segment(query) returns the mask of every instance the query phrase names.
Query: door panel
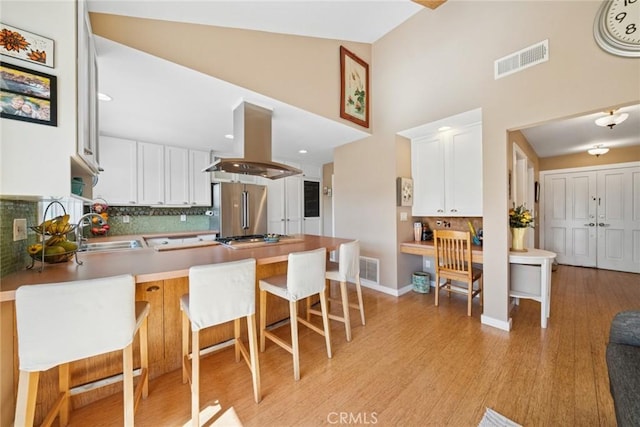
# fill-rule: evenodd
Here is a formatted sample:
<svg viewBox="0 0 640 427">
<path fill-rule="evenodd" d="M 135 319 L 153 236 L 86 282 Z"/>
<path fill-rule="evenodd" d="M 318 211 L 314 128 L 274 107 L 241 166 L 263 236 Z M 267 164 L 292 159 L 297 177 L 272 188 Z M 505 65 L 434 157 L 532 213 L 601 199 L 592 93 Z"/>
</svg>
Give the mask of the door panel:
<svg viewBox="0 0 640 427">
<path fill-rule="evenodd" d="M 545 204 L 545 226 L 544 230 L 547 249 L 557 253 L 557 261 L 562 264 L 592 267 L 596 265 L 596 246 L 595 207 L 596 177 L 594 172 L 579 172 L 545 176 Z"/>
<path fill-rule="evenodd" d="M 631 167 L 592 171 L 547 175 L 544 181 L 545 185 L 544 232 L 546 248 L 557 253 L 557 261 L 562 264 L 592 267 L 640 273 L 640 167 Z"/>
</svg>

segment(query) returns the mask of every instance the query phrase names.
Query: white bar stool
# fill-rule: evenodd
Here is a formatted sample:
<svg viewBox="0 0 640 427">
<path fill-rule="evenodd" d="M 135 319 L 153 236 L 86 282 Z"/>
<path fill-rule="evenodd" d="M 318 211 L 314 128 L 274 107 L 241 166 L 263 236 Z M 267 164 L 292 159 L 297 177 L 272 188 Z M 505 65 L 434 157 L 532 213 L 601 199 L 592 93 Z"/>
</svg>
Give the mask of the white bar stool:
<svg viewBox="0 0 640 427">
<path fill-rule="evenodd" d="M 194 266 L 189 269 L 189 294 L 182 296 L 180 302 L 182 313 L 182 328 L 183 382 L 191 381 L 192 411 L 192 425 L 200 426 L 199 388 L 200 378 L 199 332 L 203 329 L 233 320 L 236 363 L 240 360 L 241 355 L 251 370 L 254 394 L 254 399 L 257 403 L 261 401 L 260 379 L 255 318 L 255 281 L 256 263 L 255 259 L 243 260 L 217 264 Z M 249 353 L 241 340 L 240 333 L 240 320 L 243 316 L 247 318 Z M 191 354 L 189 354 L 189 327 L 191 331 Z"/>
<path fill-rule="evenodd" d="M 339 321 L 345 324 L 346 341 L 351 341 L 352 337 L 350 316 L 349 309 L 354 308 L 359 310 L 362 324 L 365 325 L 365 318 L 363 300 L 360 279 L 359 259 L 360 255 L 360 250 L 359 241 L 356 240 L 352 242 L 341 244 L 339 248 L 339 263 L 337 264 L 332 262 L 328 263 L 326 274 L 327 287 L 329 287 L 329 281 L 335 281 L 340 283 L 341 300 L 337 300 L 329 297 L 329 301 L 340 303 L 343 309 L 343 316 L 339 316 L 334 314 L 328 313 L 330 319 Z M 358 303 L 349 303 L 348 297 L 347 286 L 348 282 L 355 283 L 358 299 Z M 307 300 L 307 320 L 310 320 L 310 314 L 321 315 L 321 311 L 312 309 L 310 297 Z"/>
<path fill-rule="evenodd" d="M 69 364 L 74 361 L 122 349 L 123 359 L 124 426 L 133 426 L 135 408 L 141 396 L 147 398 L 148 391 L 147 320 L 149 309 L 149 302 L 135 303 L 135 280 L 131 274 L 111 277 L 69 282 L 21 286 L 17 289 L 15 303 L 18 340 L 19 370 L 19 383 L 14 426 L 33 426 L 39 376 L 40 372 L 59 366 L 59 397 L 45 417 L 42 425 L 50 426 L 59 414 L 59 426 L 67 426 L 70 409 L 70 381 Z M 133 373 L 133 341 L 138 329 L 140 329 L 141 375 L 134 392 Z"/>
<path fill-rule="evenodd" d="M 304 252 L 290 253 L 288 257 L 287 274 L 265 278 L 259 281 L 260 293 L 260 348 L 263 352 L 265 348 L 265 337 L 269 339 L 293 355 L 294 380 L 300 380 L 300 372 L 298 332 L 298 322 L 325 337 L 328 358 L 332 357 L 330 338 L 330 332 L 325 281 L 326 257 L 326 248 L 318 249 Z M 273 295 L 289 301 L 291 333 L 292 341 L 291 345 L 281 339 L 266 328 L 267 292 Z M 297 301 L 311 296 L 319 293 L 322 310 L 323 325 L 324 329 L 319 328 L 308 321 L 298 316 Z"/>
</svg>

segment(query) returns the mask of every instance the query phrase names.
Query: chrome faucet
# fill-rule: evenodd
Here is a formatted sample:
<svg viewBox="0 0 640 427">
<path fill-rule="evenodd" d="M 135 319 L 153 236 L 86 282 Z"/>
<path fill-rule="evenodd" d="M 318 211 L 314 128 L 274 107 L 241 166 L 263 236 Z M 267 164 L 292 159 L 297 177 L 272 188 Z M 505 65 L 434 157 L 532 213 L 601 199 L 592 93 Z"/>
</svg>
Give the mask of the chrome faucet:
<svg viewBox="0 0 640 427">
<path fill-rule="evenodd" d="M 83 230 L 85 225 L 85 221 L 89 221 L 90 217 L 97 217 L 99 220 L 97 225 L 103 225 L 105 222 L 104 218 L 97 213 L 91 212 L 81 216 L 76 226 L 75 231 L 76 245 L 80 251 L 83 242 L 87 240 L 83 235 Z"/>
</svg>

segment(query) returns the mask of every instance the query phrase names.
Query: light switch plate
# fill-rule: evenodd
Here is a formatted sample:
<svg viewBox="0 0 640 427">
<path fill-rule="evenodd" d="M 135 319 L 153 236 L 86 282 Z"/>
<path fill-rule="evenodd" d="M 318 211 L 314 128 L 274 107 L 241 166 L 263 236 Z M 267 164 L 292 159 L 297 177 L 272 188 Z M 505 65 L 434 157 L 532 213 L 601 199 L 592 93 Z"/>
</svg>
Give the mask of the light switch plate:
<svg viewBox="0 0 640 427">
<path fill-rule="evenodd" d="M 407 217 L 407 212 L 400 212 L 400 221 L 407 221 L 408 215 Z"/>
<path fill-rule="evenodd" d="M 13 241 L 18 241 L 27 239 L 27 224 L 26 219 L 14 219 L 13 224 Z"/>
<path fill-rule="evenodd" d="M 181 222 L 185 222 L 186 220 L 186 215 L 182 214 L 181 216 L 180 214 L 180 220 Z"/>
</svg>

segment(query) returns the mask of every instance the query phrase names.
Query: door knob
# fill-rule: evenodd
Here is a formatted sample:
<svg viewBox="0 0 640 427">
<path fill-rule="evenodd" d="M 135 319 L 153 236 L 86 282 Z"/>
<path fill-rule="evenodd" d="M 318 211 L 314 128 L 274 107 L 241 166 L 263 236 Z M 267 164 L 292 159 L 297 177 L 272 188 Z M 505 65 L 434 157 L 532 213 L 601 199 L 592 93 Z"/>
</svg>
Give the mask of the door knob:
<svg viewBox="0 0 640 427">
<path fill-rule="evenodd" d="M 609 224 L 602 223 L 598 223 L 598 226 L 603 227 L 609 226 Z"/>
<path fill-rule="evenodd" d="M 584 224 L 584 226 L 593 227 L 597 224 L 594 223 L 587 223 L 589 224 Z"/>
</svg>

